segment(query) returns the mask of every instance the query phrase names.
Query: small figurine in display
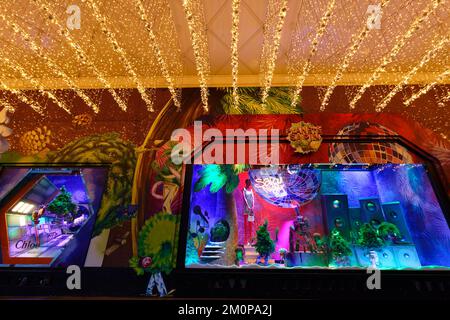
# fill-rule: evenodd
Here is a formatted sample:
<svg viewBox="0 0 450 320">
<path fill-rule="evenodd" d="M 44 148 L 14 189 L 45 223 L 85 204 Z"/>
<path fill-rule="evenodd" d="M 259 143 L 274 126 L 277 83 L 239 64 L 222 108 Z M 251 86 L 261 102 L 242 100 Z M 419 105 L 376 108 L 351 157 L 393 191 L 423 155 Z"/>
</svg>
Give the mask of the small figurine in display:
<svg viewBox="0 0 450 320">
<path fill-rule="evenodd" d="M 291 252 L 300 251 L 300 246 L 302 243 L 305 248 L 305 245 L 309 246 L 311 242 L 310 238 L 311 240 L 309 229 L 309 219 L 301 215 L 298 215 L 294 221 L 293 225 L 290 227 L 289 240 L 289 246 L 290 244 L 289 251 Z"/>
<path fill-rule="evenodd" d="M 244 262 L 245 254 L 245 250 L 244 246 L 240 244 L 240 245 L 237 246 L 235 250 L 236 255 L 235 260 L 235 264 L 238 266 L 240 266 L 241 263 Z"/>
<path fill-rule="evenodd" d="M 369 255 L 370 267 L 375 269 L 377 268 L 379 264 L 379 260 L 377 252 L 373 250 L 371 250 L 370 252 L 369 250 Z"/>
<path fill-rule="evenodd" d="M 285 264 L 286 259 L 286 255 L 287 251 L 285 248 L 280 248 L 278 251 L 281 259 L 281 263 L 284 264 Z"/>
<path fill-rule="evenodd" d="M 245 182 L 245 187 L 243 188 L 244 208 L 244 225 L 245 241 L 248 245 L 252 244 L 250 242 L 253 237 L 253 228 L 255 220 L 254 211 L 254 196 L 253 191 L 251 187 L 251 182 L 248 178 Z"/>
<path fill-rule="evenodd" d="M 46 211 L 46 206 L 44 205 L 40 205 L 38 209 L 34 210 L 32 214 L 32 219 L 34 223 L 35 232 L 36 240 L 36 246 L 40 246 L 40 241 L 38 228 L 37 227 L 39 223 L 39 218 L 43 216 Z"/>
<path fill-rule="evenodd" d="M 314 233 L 313 236 L 313 244 L 314 248 L 313 252 L 318 253 L 322 252 L 323 253 L 328 251 L 327 244 L 325 237 L 321 237 L 323 236 L 319 233 Z"/>
</svg>

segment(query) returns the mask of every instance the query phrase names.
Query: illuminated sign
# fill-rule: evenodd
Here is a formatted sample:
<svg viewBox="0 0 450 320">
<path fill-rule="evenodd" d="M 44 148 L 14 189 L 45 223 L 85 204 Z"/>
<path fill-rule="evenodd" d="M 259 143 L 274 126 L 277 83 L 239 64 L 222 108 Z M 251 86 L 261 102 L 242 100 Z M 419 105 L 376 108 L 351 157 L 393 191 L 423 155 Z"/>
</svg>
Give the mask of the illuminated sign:
<svg viewBox="0 0 450 320">
<path fill-rule="evenodd" d="M 282 177 L 272 176 L 274 177 L 256 178 L 255 181 L 255 188 L 261 188 L 265 192 L 271 194 L 276 197 L 282 197 L 287 196 L 287 194 L 284 183 Z"/>
</svg>

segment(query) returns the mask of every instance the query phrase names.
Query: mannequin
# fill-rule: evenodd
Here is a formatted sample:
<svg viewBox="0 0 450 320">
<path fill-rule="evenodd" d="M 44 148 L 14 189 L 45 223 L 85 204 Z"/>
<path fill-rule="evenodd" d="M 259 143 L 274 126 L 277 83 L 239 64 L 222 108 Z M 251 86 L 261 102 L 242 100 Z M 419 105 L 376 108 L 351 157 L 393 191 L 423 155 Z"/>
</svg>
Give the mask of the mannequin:
<svg viewBox="0 0 450 320">
<path fill-rule="evenodd" d="M 254 214 L 254 194 L 251 185 L 250 179 L 245 180 L 245 187 L 243 188 L 244 208 L 244 223 L 245 243 L 250 246 L 252 240 L 254 228 L 255 219 Z"/>
</svg>

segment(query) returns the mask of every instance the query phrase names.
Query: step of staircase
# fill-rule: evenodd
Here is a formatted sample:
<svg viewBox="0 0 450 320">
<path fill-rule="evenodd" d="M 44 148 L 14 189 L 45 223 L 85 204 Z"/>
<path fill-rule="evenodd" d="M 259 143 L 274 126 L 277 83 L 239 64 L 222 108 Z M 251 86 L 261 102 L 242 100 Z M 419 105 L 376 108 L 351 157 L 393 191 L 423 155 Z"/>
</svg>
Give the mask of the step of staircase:
<svg viewBox="0 0 450 320">
<path fill-rule="evenodd" d="M 200 257 L 201 261 L 205 262 L 206 263 L 219 263 L 219 261 L 216 261 L 222 259 L 225 252 L 225 242 L 208 242 L 204 248 Z"/>
</svg>

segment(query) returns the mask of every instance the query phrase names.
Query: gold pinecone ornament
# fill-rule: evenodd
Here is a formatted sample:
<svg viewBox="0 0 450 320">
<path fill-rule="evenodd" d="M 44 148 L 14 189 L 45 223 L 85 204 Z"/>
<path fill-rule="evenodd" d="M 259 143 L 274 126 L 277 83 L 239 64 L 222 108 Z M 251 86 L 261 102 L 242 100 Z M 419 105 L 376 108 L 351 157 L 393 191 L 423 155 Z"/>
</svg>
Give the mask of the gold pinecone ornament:
<svg viewBox="0 0 450 320">
<path fill-rule="evenodd" d="M 74 126 L 83 127 L 87 126 L 91 124 L 93 120 L 92 116 L 89 114 L 81 114 L 76 116 L 75 116 L 72 121 L 72 122 Z"/>
<path fill-rule="evenodd" d="M 51 134 L 51 130 L 50 130 L 45 126 L 43 126 L 27 132 L 22 135 L 19 141 L 19 143 L 21 150 L 24 155 L 34 155 L 39 153 L 47 149 L 50 143 Z"/>
</svg>

